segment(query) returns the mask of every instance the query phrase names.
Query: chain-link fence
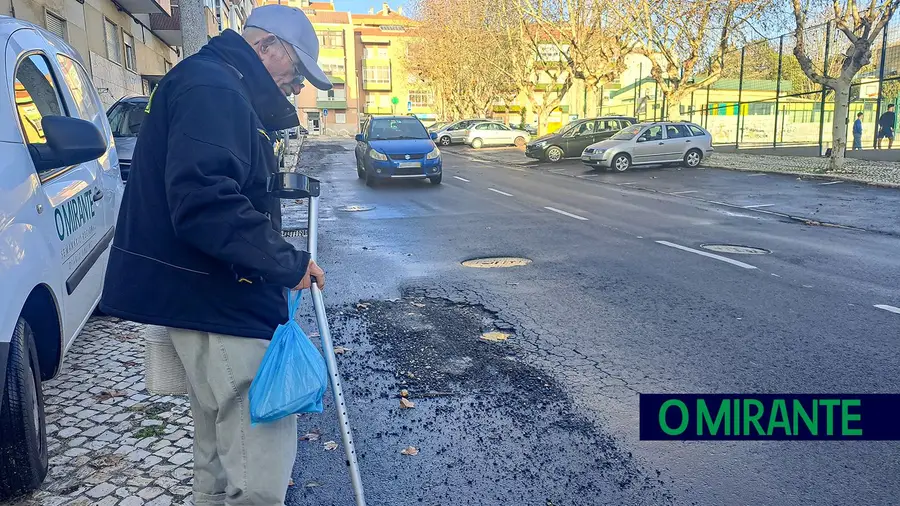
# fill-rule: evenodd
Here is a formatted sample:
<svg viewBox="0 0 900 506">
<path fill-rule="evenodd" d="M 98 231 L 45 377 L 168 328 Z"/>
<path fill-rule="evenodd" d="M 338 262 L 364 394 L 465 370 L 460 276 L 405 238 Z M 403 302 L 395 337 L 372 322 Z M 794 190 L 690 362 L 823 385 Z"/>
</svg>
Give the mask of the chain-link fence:
<svg viewBox="0 0 900 506">
<path fill-rule="evenodd" d="M 681 118 L 701 125 L 711 132 L 716 144 L 744 147 L 816 146 L 823 150 L 830 146 L 834 106 L 834 92 L 807 78 L 794 54 L 796 39 L 793 33 L 775 38 L 753 42 L 724 56 L 722 76 L 706 85 L 701 85 L 707 76 L 701 72 L 686 82 L 689 90 L 677 104 L 667 103 L 667 98 L 650 74 L 649 63 L 638 68 L 638 76 L 629 82 L 622 82 L 601 93 L 604 97 L 599 107 L 599 114 L 633 116 L 642 121 L 668 120 L 676 108 Z M 871 62 L 858 72 L 851 89 L 848 136 L 852 138 L 852 125 L 858 112 L 863 112 L 862 148 L 871 148 L 876 144 L 877 120 L 890 103 L 900 106 L 900 21 L 892 18 L 872 49 Z M 837 76 L 850 42 L 832 23 L 806 28 L 804 44 L 806 52 L 818 70 L 830 76 Z"/>
</svg>

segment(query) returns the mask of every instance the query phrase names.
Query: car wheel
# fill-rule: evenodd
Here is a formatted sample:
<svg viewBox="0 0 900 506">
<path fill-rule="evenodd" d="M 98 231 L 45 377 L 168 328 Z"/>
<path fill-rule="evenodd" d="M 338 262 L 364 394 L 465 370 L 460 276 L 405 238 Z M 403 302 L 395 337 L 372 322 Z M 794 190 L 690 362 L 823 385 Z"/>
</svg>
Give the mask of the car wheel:
<svg viewBox="0 0 900 506">
<path fill-rule="evenodd" d="M 481 138 L 477 138 L 472 141 L 471 146 L 471 147 L 475 149 L 479 149 L 483 146 L 483 142 Z"/>
<path fill-rule="evenodd" d="M 624 154 L 619 154 L 614 157 L 611 164 L 614 171 L 619 172 L 625 172 L 630 168 L 631 164 L 631 160 L 628 155 L 623 153 Z"/>
<path fill-rule="evenodd" d="M 439 140 L 440 145 L 443 146 L 449 146 L 452 142 L 451 138 L 448 136 L 442 136 Z"/>
<path fill-rule="evenodd" d="M 356 162 L 356 166 L 357 174 L 359 179 L 365 179 L 366 177 L 366 173 L 364 168 L 361 162 L 357 159 Z"/>
<path fill-rule="evenodd" d="M 9 497 L 37 489 L 46 477 L 48 469 L 48 458 L 44 408 L 39 362 L 31 328 L 24 319 L 20 318 L 14 328 L 10 346 L 6 373 L 6 387 L 0 404 L 0 470 L 0 498 Z"/>
<path fill-rule="evenodd" d="M 547 149 L 545 156 L 547 160 L 554 163 L 559 162 L 563 158 L 564 154 L 563 150 L 557 146 L 552 146 Z"/>
<path fill-rule="evenodd" d="M 441 184 L 442 180 L 442 174 L 438 174 L 437 176 L 433 176 L 429 177 L 430 182 L 433 184 L 437 185 Z"/>
<path fill-rule="evenodd" d="M 685 155 L 683 162 L 685 166 L 693 168 L 698 166 L 701 161 L 703 156 L 700 150 L 696 149 L 690 149 Z"/>
<path fill-rule="evenodd" d="M 516 137 L 514 141 L 514 145 L 518 147 L 522 147 L 524 146 L 526 142 L 524 137 L 520 136 Z"/>
<path fill-rule="evenodd" d="M 365 169 L 364 173 L 366 185 L 370 187 L 375 187 L 377 184 L 377 179 L 374 172 L 374 169 L 371 170 Z"/>
</svg>

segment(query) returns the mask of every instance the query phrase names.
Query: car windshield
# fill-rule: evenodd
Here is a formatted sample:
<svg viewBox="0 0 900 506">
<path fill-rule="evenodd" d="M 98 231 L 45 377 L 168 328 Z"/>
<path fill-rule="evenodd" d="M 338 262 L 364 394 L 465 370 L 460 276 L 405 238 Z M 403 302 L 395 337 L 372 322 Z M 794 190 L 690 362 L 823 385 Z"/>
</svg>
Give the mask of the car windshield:
<svg viewBox="0 0 900 506">
<path fill-rule="evenodd" d="M 372 124 L 369 137 L 372 140 L 390 140 L 413 139 L 430 139 L 429 134 L 419 120 L 412 118 L 394 118 L 390 119 L 381 119 L 375 120 Z"/>
<path fill-rule="evenodd" d="M 613 140 L 629 140 L 633 138 L 640 133 L 642 127 L 638 125 L 632 125 L 621 130 L 610 138 Z"/>
<path fill-rule="evenodd" d="M 577 122 L 575 123 L 571 123 L 564 127 L 558 132 L 559 134 L 564 136 L 569 134 L 578 126 L 582 124 L 582 123 Z"/>
<path fill-rule="evenodd" d="M 114 137 L 136 137 L 139 131 L 145 115 L 146 102 L 132 102 L 119 102 L 112 108 L 108 114 L 108 118 Z"/>
</svg>

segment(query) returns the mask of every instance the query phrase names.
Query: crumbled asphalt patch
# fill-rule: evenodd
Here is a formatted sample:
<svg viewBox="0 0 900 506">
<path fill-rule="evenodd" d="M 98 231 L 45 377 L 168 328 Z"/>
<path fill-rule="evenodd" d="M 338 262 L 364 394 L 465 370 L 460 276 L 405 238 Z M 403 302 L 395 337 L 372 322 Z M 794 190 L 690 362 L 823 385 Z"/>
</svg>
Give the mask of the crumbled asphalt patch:
<svg viewBox="0 0 900 506">
<path fill-rule="evenodd" d="M 592 506 L 597 504 L 640 505 L 671 504 L 673 499 L 656 473 L 645 473 L 636 461 L 597 425 L 577 412 L 562 386 L 547 372 L 530 366 L 516 346 L 516 326 L 479 306 L 437 298 L 418 297 L 409 292 L 403 298 L 386 301 L 369 300 L 333 313 L 333 331 L 343 344 L 364 352 L 347 356 L 340 362 L 346 390 L 363 416 L 352 419 L 368 496 L 378 503 L 401 505 L 559 504 Z M 327 486 L 300 493 L 304 501 L 333 499 Z M 396 392 L 403 390 L 417 403 L 414 410 L 399 407 Z M 487 332 L 504 332 L 510 339 L 500 342 L 487 342 L 480 337 Z M 411 460 L 398 454 L 401 449 L 411 447 L 428 450 Z M 344 476 L 337 476 L 333 482 L 342 485 Z"/>
</svg>

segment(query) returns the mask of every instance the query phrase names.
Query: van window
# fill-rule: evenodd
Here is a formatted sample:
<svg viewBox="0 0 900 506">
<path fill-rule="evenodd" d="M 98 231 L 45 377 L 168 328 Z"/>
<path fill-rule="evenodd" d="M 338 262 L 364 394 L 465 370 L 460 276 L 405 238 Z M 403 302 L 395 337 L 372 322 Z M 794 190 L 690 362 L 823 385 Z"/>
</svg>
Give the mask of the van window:
<svg viewBox="0 0 900 506">
<path fill-rule="evenodd" d="M 62 104 L 48 60 L 43 55 L 35 54 L 28 57 L 21 62 L 16 70 L 14 87 L 16 108 L 19 116 L 23 135 L 27 143 L 46 143 L 41 123 L 44 116 L 57 116 L 64 115 Z"/>
<path fill-rule="evenodd" d="M 80 65 L 70 58 L 64 55 L 58 54 L 57 59 L 61 69 L 63 78 L 73 97 L 81 119 L 89 121 L 94 121 L 99 114 L 101 114 L 101 109 L 95 99 L 94 95 L 91 91 L 91 83 L 85 71 Z"/>
</svg>

